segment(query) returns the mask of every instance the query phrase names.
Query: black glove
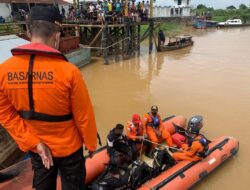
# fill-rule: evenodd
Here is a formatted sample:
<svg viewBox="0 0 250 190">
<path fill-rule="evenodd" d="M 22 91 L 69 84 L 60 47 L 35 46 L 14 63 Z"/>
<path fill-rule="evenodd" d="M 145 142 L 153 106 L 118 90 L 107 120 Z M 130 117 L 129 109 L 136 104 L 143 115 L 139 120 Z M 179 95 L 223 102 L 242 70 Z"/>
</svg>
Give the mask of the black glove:
<svg viewBox="0 0 250 190">
<path fill-rule="evenodd" d="M 89 158 L 92 158 L 94 154 L 94 151 L 89 151 L 88 154 Z"/>
<path fill-rule="evenodd" d="M 133 158 L 133 154 L 131 150 L 130 149 L 127 153 L 129 160 L 132 160 Z"/>
</svg>

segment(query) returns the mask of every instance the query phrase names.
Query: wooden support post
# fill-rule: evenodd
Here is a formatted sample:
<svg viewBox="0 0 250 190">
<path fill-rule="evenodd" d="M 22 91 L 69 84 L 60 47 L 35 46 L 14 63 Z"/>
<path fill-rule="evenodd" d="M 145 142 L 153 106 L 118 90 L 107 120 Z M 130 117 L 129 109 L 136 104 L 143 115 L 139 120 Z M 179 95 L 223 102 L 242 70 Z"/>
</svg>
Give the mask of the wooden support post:
<svg viewBox="0 0 250 190">
<path fill-rule="evenodd" d="M 88 28 L 86 27 L 84 27 L 84 33 L 83 31 L 84 35 L 84 39 L 83 37 L 84 43 L 85 44 L 89 43 L 88 42 L 88 37 L 87 39 L 88 33 Z"/>
<path fill-rule="evenodd" d="M 153 18 L 153 1 L 155 0 L 150 0 L 150 18 Z"/>
<path fill-rule="evenodd" d="M 153 37 L 155 45 L 156 50 L 159 51 L 159 41 L 157 45 L 157 41 L 155 35 L 153 33 Z"/>
<path fill-rule="evenodd" d="M 125 17 L 124 19 L 125 27 L 125 34 L 123 38 L 124 38 L 125 36 L 126 40 L 124 40 L 124 44 L 123 55 L 125 55 L 125 59 L 127 59 L 127 56 L 129 53 L 130 39 L 128 38 L 131 38 L 130 31 L 130 23 L 129 18 Z"/>
<path fill-rule="evenodd" d="M 103 30 L 103 28 L 101 28 L 94 38 L 89 44 L 89 46 L 90 46 L 94 45 L 97 40 L 101 34 Z"/>
<path fill-rule="evenodd" d="M 107 65 L 109 64 L 108 55 L 108 47 L 107 49 L 108 45 L 108 30 L 107 23 L 105 23 L 105 25 L 102 31 L 102 46 L 100 47 L 104 48 L 103 51 L 104 64 Z"/>
<path fill-rule="evenodd" d="M 137 26 L 138 27 L 137 30 L 137 40 L 138 52 L 140 52 L 140 41 L 142 40 L 140 40 L 141 26 L 139 23 Z"/>
<path fill-rule="evenodd" d="M 120 36 L 119 35 L 119 40 L 120 40 L 124 37 L 125 33 L 125 26 L 122 27 L 122 32 Z M 125 46 L 124 41 L 122 41 L 122 54 L 124 52 Z"/>
<path fill-rule="evenodd" d="M 153 37 L 154 23 L 152 19 L 150 19 L 149 22 L 149 52 L 151 55 L 153 48 Z"/>
</svg>

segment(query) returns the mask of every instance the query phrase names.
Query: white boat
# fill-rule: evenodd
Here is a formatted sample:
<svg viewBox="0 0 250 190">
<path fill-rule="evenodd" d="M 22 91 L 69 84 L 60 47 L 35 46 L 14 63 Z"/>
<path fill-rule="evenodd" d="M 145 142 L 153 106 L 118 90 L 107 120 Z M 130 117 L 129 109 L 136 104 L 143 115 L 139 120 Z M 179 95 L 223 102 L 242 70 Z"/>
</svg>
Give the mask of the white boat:
<svg viewBox="0 0 250 190">
<path fill-rule="evenodd" d="M 240 20 L 242 19 L 231 19 L 229 20 L 228 20 L 224 22 L 220 22 L 219 21 L 218 26 L 236 26 L 243 25 L 242 21 Z"/>
</svg>

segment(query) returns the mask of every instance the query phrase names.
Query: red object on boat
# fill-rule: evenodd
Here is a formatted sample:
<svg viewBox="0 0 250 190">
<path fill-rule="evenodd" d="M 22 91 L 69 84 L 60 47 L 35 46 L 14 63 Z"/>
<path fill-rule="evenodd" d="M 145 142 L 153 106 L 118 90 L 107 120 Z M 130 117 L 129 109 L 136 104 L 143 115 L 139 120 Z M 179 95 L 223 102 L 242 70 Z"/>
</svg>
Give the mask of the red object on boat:
<svg viewBox="0 0 250 190">
<path fill-rule="evenodd" d="M 179 148 L 181 148 L 183 144 L 188 143 L 186 142 L 187 138 L 186 137 L 178 133 L 176 133 L 172 135 L 172 140 L 174 145 L 175 145 Z"/>
</svg>

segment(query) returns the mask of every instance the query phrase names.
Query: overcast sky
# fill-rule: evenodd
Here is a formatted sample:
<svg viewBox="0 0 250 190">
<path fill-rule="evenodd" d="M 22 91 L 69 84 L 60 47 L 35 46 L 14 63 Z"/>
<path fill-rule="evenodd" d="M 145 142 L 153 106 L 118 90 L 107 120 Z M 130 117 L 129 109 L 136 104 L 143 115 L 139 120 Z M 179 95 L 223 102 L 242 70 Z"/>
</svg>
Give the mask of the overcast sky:
<svg viewBox="0 0 250 190">
<path fill-rule="evenodd" d="M 196 6 L 199 4 L 205 4 L 206 6 L 210 6 L 216 8 L 224 8 L 228 6 L 233 5 L 237 7 L 242 3 L 249 5 L 250 5 L 250 0 L 191 0 L 191 5 Z M 162 5 L 169 5 L 169 1 L 172 5 L 173 0 L 156 0 L 156 3 Z"/>
</svg>

